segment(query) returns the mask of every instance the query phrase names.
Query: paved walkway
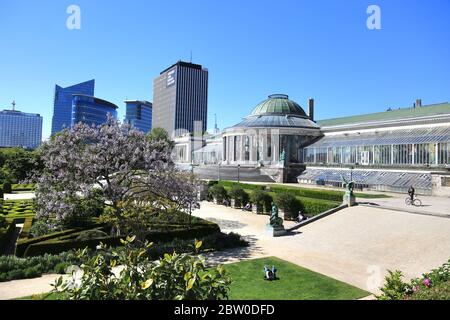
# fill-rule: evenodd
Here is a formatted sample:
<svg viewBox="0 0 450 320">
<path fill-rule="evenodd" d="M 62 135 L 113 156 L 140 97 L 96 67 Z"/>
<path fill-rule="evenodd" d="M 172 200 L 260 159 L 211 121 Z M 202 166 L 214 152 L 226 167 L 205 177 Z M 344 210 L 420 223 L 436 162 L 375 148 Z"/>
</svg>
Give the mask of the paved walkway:
<svg viewBox="0 0 450 320">
<path fill-rule="evenodd" d="M 26 192 L 22 193 L 16 193 L 4 194 L 4 197 L 2 197 L 6 200 L 27 200 L 35 198 L 35 193 L 33 192 Z"/>
<path fill-rule="evenodd" d="M 277 238 L 270 237 L 265 231 L 265 226 L 268 220 L 268 216 L 262 216 L 204 202 L 201 208 L 193 213 L 199 217 L 216 220 L 224 231 L 233 231 L 246 236 L 252 240 L 252 244 L 258 255 L 275 256 L 356 286 L 377 294 L 388 269 L 401 269 L 407 278 L 412 278 L 441 265 L 450 258 L 450 219 L 430 216 L 416 215 L 396 211 L 364 207 L 354 207 L 346 209 L 296 230 L 291 235 Z"/>
<path fill-rule="evenodd" d="M 405 203 L 406 194 L 390 194 L 391 198 L 379 198 L 369 199 L 357 198 L 357 202 L 367 202 L 377 204 L 383 206 L 395 208 L 401 210 L 416 212 L 421 212 L 435 214 L 448 215 L 450 218 L 450 197 L 423 196 L 417 196 L 422 202 L 422 206 L 418 207 L 414 206 L 407 206 Z"/>
</svg>

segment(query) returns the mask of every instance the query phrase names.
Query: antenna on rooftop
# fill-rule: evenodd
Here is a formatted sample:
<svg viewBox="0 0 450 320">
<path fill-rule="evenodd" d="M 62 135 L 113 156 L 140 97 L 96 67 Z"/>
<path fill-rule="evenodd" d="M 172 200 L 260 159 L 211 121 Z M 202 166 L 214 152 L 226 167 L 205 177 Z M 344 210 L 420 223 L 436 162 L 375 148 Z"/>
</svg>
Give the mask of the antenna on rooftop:
<svg viewBox="0 0 450 320">
<path fill-rule="evenodd" d="M 13 109 L 11 110 L 15 111 L 15 108 L 16 104 L 15 100 L 13 100 L 12 105 Z"/>
<path fill-rule="evenodd" d="M 217 134 L 219 131 L 217 124 L 217 116 L 218 115 L 214 114 L 215 119 L 215 123 L 214 132 L 215 133 Z"/>
</svg>

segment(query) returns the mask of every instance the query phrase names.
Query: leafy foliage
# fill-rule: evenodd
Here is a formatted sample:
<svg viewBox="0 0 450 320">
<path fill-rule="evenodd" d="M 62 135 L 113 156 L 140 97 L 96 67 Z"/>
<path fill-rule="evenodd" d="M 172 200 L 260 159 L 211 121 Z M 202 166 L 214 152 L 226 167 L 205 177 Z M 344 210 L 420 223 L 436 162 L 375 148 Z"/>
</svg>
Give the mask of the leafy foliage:
<svg viewBox="0 0 450 320">
<path fill-rule="evenodd" d="M 221 185 L 216 184 L 209 188 L 209 192 L 212 197 L 216 199 L 219 204 L 220 204 L 224 201 L 223 200 L 227 198 L 228 196 L 227 192 L 223 186 Z"/>
<path fill-rule="evenodd" d="M 450 260 L 440 267 L 432 270 L 428 273 L 424 273 L 421 277 L 412 280 L 408 283 L 403 281 L 401 271 L 387 271 L 390 273 L 385 277 L 386 282 L 381 289 L 383 293 L 376 297 L 380 300 L 396 300 L 405 299 L 409 300 L 438 299 L 446 299 L 450 298 Z"/>
<path fill-rule="evenodd" d="M 298 214 L 298 212 L 301 208 L 301 204 L 300 202 L 296 197 L 289 193 L 279 193 L 281 194 L 276 194 L 275 198 L 275 202 L 277 206 L 285 212 L 285 216 L 284 214 L 285 219 L 293 219 L 297 218 Z"/>
<path fill-rule="evenodd" d="M 28 178 L 28 174 L 32 171 L 40 171 L 41 167 L 40 158 L 40 154 L 39 150 L 33 151 L 28 151 L 21 148 L 7 148 L 3 149 L 0 149 L 0 184 L 9 183 L 18 183 Z"/>
<path fill-rule="evenodd" d="M 407 291 L 407 284 L 403 281 L 403 277 L 402 272 L 397 270 L 393 271 L 388 270 L 388 274 L 385 278 L 385 285 L 381 288 L 382 294 L 376 297 L 380 300 L 402 300 L 405 295 Z"/>
<path fill-rule="evenodd" d="M 164 257 L 155 262 L 149 259 L 148 254 L 152 244 L 147 244 L 145 248 L 135 249 L 132 244 L 135 238 L 128 238 L 124 243 L 126 250 L 115 250 L 107 253 L 103 245 L 94 256 L 88 257 L 86 249 L 78 252 L 78 257 L 86 262 L 81 265 L 82 275 L 78 280 L 75 273 L 73 279 L 64 282 L 62 278 L 58 279 L 54 285 L 54 291 L 62 293 L 64 298 L 72 300 L 142 300 L 223 299 L 227 298 L 228 286 L 232 283 L 221 266 L 208 270 L 202 257 L 185 254 L 165 254 Z M 195 242 L 195 249 L 198 250 L 201 246 L 201 242 Z M 114 268 L 121 265 L 120 271 Z"/>
<path fill-rule="evenodd" d="M 271 196 L 266 192 L 262 190 L 255 190 L 250 196 L 250 201 L 254 204 L 261 208 L 266 212 L 270 212 L 271 208 L 271 204 L 273 200 Z"/>
<path fill-rule="evenodd" d="M 37 277 L 45 273 L 61 273 L 64 264 L 64 268 L 69 265 L 81 263 L 73 252 L 67 252 L 57 255 L 45 255 L 37 257 L 27 258 L 18 258 L 14 256 L 0 256 L 0 282 L 18 279 Z"/>
<path fill-rule="evenodd" d="M 237 185 L 234 185 L 228 193 L 229 197 L 235 201 L 237 207 L 245 205 L 248 201 L 249 197 L 247 193 L 241 187 Z"/>
</svg>

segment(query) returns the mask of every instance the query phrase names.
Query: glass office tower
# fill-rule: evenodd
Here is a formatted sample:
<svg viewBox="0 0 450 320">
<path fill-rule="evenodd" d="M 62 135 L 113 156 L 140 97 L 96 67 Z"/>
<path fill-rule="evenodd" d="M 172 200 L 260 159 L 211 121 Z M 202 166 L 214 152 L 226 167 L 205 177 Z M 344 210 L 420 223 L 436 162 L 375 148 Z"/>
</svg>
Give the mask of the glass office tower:
<svg viewBox="0 0 450 320">
<path fill-rule="evenodd" d="M 131 100 L 126 100 L 126 111 L 125 122 L 131 125 L 142 132 L 147 133 L 152 129 L 152 103 L 147 101 Z"/>
<path fill-rule="evenodd" d="M 34 114 L 26 113 L 15 110 L 4 110 L 0 112 L 0 147 L 20 147 L 30 149 L 34 149 L 40 145 L 42 138 L 42 126 L 43 118 L 38 114 Z"/>
<path fill-rule="evenodd" d="M 100 125 L 106 122 L 109 113 L 113 118 L 117 118 L 117 105 L 107 101 L 91 96 L 79 94 L 74 94 L 72 100 L 72 110 L 71 121 L 70 125 L 73 126 L 77 123 L 81 122 L 90 125 Z"/>
<path fill-rule="evenodd" d="M 54 103 L 54 107 L 52 123 L 52 128 L 51 133 L 52 135 L 62 130 L 71 126 L 72 112 L 72 96 L 75 94 L 82 94 L 92 96 L 94 95 L 95 80 L 91 80 L 64 88 L 57 85 L 55 86 Z"/>
</svg>

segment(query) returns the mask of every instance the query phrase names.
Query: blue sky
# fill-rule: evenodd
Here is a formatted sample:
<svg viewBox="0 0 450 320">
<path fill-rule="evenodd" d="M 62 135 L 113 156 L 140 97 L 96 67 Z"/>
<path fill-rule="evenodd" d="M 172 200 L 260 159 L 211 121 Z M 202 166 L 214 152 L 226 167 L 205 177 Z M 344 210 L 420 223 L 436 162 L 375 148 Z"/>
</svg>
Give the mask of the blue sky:
<svg viewBox="0 0 450 320">
<path fill-rule="evenodd" d="M 193 62 L 201 64 L 209 69 L 209 128 L 213 127 L 216 113 L 220 128 L 232 125 L 248 114 L 254 106 L 272 93 L 285 93 L 305 108 L 309 97 L 316 98 L 316 119 L 322 119 L 410 106 L 416 98 L 422 98 L 424 104 L 450 101 L 450 0 L 421 1 L 417 0 L 348 0 L 344 1 L 314 0 L 246 0 L 208 1 L 204 0 L 140 1 L 73 0 L 9 1 L 1 0 L 0 5 L 0 109 L 9 108 L 11 101 L 15 98 L 19 110 L 43 114 L 44 120 L 44 138 L 49 136 L 53 109 L 53 92 L 55 84 L 66 86 L 96 78 L 96 96 L 119 104 L 119 117 L 124 118 L 124 99 L 144 99 L 152 101 L 153 80 L 162 70 L 179 60 L 189 60 L 192 49 Z M 373 3 L 381 8 L 381 30 L 370 30 L 366 27 L 367 7 Z M 66 29 L 67 7 L 73 3 L 81 8 L 81 30 Z"/>
</svg>

